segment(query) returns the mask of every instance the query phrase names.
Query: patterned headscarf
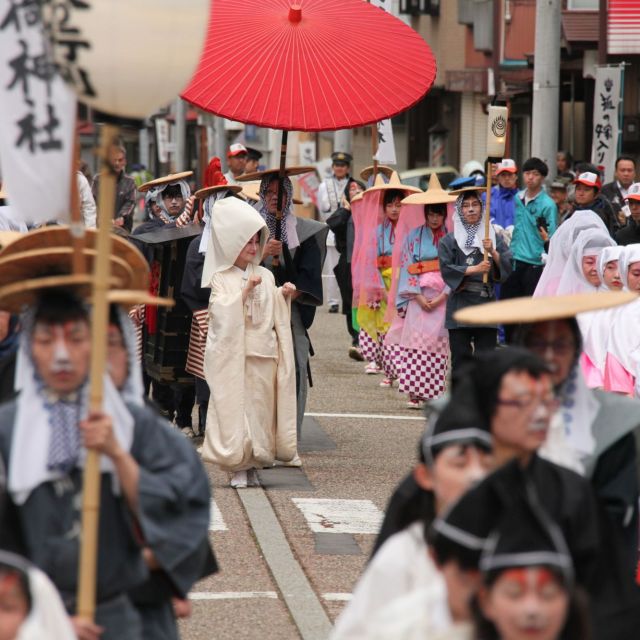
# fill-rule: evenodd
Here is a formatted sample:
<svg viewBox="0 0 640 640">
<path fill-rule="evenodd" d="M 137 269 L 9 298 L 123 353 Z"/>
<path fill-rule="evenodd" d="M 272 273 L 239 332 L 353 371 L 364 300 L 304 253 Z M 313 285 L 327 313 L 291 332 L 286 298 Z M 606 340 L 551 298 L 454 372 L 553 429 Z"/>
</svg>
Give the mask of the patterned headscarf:
<svg viewBox="0 0 640 640">
<path fill-rule="evenodd" d="M 148 190 L 145 195 L 145 212 L 147 220 L 153 220 L 159 217 L 163 222 L 168 223 L 172 221 L 172 219 L 163 207 L 160 206 L 161 197 L 159 197 L 164 187 L 156 187 Z M 162 209 L 157 216 L 151 209 L 152 204 L 157 204 Z"/>
<path fill-rule="evenodd" d="M 275 238 L 277 221 L 275 215 L 268 212 L 266 197 L 267 191 L 271 182 L 278 180 L 271 175 L 267 175 L 261 182 L 259 190 L 259 213 L 265 220 L 269 229 L 270 237 Z M 281 241 L 289 246 L 288 229 L 287 220 L 290 216 L 292 212 L 293 190 L 293 186 L 291 180 L 285 176 L 283 182 L 284 192 L 281 231 Z"/>
<path fill-rule="evenodd" d="M 162 194 L 164 190 L 171 186 L 179 186 L 181 191 L 182 197 L 186 206 L 187 201 L 191 195 L 191 190 L 186 180 L 178 180 L 161 186 L 156 202 L 167 216 L 169 216 L 171 222 L 173 218 L 166 208 L 163 201 Z"/>
<path fill-rule="evenodd" d="M 456 201 L 455 206 L 456 214 L 465 230 L 467 235 L 464 246 L 468 249 L 474 246 L 474 240 L 482 222 L 482 216 L 476 224 L 470 224 L 466 222 L 462 209 L 465 194 L 461 194 Z M 481 210 L 484 211 L 484 206 L 478 195 L 478 198 L 481 203 Z"/>
</svg>

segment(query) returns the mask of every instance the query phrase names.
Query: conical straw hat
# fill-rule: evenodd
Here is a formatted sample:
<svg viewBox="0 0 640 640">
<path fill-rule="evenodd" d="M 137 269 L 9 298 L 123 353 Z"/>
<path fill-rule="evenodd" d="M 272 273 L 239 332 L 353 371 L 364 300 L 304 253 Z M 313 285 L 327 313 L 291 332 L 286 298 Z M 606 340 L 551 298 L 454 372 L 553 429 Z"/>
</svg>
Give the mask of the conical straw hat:
<svg viewBox="0 0 640 640">
<path fill-rule="evenodd" d="M 161 186 L 182 180 L 187 178 L 193 175 L 193 171 L 185 171 L 161 177 L 145 183 L 138 187 L 138 191 L 145 192 L 155 187 Z"/>
<path fill-rule="evenodd" d="M 388 182 L 384 182 L 383 174 L 378 174 L 373 186 L 366 190 L 366 193 L 385 190 L 399 190 L 408 193 L 422 192 L 419 188 L 403 184 L 397 172 L 393 171 Z"/>
<path fill-rule="evenodd" d="M 573 317 L 580 313 L 610 308 L 629 303 L 637 299 L 637 294 L 633 292 L 608 291 L 604 292 L 575 294 L 562 296 L 516 298 L 467 307 L 454 313 L 454 319 L 458 322 L 473 325 L 519 324 L 547 321 L 565 318 Z"/>
<path fill-rule="evenodd" d="M 392 174 L 395 172 L 392 168 L 385 165 L 378 165 L 377 169 L 379 174 L 384 174 L 387 178 L 391 178 Z M 371 166 L 366 167 L 360 172 L 360 176 L 362 180 L 367 181 L 372 176 L 374 168 L 372 164 Z"/>
<path fill-rule="evenodd" d="M 447 191 L 442 188 L 436 173 L 434 171 L 430 177 L 428 189 L 424 192 L 414 193 L 405 198 L 401 203 L 414 205 L 444 204 L 453 202 L 458 198 L 454 195 L 450 195 Z"/>
</svg>

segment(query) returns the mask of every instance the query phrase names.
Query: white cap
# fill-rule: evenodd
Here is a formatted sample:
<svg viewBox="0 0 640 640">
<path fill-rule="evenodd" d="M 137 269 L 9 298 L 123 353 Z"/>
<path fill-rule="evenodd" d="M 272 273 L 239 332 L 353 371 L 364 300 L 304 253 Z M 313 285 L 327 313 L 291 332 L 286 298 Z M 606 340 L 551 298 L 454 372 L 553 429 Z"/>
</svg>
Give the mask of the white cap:
<svg viewBox="0 0 640 640">
<path fill-rule="evenodd" d="M 227 155 L 228 157 L 232 157 L 243 153 L 248 155 L 248 149 L 243 145 L 238 143 L 230 145 Z"/>
<path fill-rule="evenodd" d="M 626 199 L 640 200 L 640 182 L 634 183 L 628 188 L 627 193 Z"/>
<path fill-rule="evenodd" d="M 517 165 L 513 159 L 504 158 L 498 165 L 496 169 L 496 176 L 503 172 L 516 173 L 517 171 Z"/>
<path fill-rule="evenodd" d="M 583 172 L 574 180 L 574 184 L 579 183 L 583 184 L 587 186 L 594 187 L 600 190 L 601 184 L 598 175 L 592 172 Z"/>
</svg>

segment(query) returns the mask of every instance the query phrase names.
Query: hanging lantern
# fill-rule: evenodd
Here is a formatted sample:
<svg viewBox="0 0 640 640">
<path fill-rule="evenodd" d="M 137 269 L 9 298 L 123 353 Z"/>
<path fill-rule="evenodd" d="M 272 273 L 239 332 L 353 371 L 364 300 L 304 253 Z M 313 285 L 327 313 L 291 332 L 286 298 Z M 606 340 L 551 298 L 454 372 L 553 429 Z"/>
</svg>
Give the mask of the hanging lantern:
<svg viewBox="0 0 640 640">
<path fill-rule="evenodd" d="M 487 155 L 491 161 L 498 161 L 504 157 L 507 134 L 508 114 L 508 108 L 505 106 L 491 105 L 488 109 L 487 146 Z"/>
<path fill-rule="evenodd" d="M 54 0 L 44 4 L 43 17 L 50 30 L 54 58 L 64 78 L 73 85 L 80 101 L 98 110 L 114 116 L 129 118 L 143 118 L 173 100 L 189 82 L 199 60 L 204 44 L 210 13 L 210 0 L 82 0 Z"/>
</svg>

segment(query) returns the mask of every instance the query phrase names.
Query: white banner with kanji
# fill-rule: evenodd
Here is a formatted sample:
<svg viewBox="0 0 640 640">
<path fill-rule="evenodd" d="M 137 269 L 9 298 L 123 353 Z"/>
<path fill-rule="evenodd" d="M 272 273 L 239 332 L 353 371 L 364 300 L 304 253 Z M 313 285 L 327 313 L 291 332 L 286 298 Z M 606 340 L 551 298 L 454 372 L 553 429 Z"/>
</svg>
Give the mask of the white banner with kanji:
<svg viewBox="0 0 640 640">
<path fill-rule="evenodd" d="M 623 66 L 604 66 L 596 68 L 596 82 L 594 96 L 592 153 L 591 157 L 592 163 L 598 167 L 603 174 L 605 182 L 610 182 L 613 178 L 615 167 L 615 160 L 618 154 L 620 131 L 621 88 L 622 84 Z"/>
<path fill-rule="evenodd" d="M 392 123 L 390 119 L 386 119 L 377 123 L 378 149 L 374 159 L 376 159 L 379 163 L 387 165 L 396 165 L 396 155 Z"/>
<path fill-rule="evenodd" d="M 27 2 L 23 0 L 0 0 L 0 164 L 3 184 L 13 216 L 31 224 L 50 220 L 65 221 L 69 218 L 72 151 L 76 109 L 76 96 L 56 72 L 42 26 L 40 2 Z"/>
</svg>

